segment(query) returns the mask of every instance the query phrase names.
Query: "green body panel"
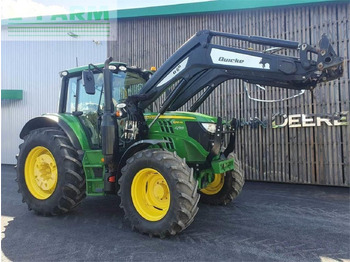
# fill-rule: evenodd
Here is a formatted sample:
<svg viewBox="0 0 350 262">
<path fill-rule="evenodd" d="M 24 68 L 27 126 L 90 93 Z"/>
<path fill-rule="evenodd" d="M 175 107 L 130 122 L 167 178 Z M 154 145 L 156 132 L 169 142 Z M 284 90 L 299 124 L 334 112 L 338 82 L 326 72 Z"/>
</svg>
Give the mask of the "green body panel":
<svg viewBox="0 0 350 262">
<path fill-rule="evenodd" d="M 73 131 L 77 137 L 81 146 L 82 150 L 90 150 L 90 146 L 88 140 L 84 131 L 83 127 L 77 117 L 72 115 L 73 114 L 58 114 L 54 113 L 56 114 L 44 114 L 43 116 L 47 117 L 57 122 L 60 121 L 64 121 Z"/>
<path fill-rule="evenodd" d="M 204 149 L 194 138 L 189 137 L 187 129 L 185 122 L 191 121 L 193 122 L 216 123 L 217 119 L 214 117 L 208 116 L 203 114 L 186 112 L 173 112 L 169 111 L 160 116 L 158 120 L 152 126 L 149 131 L 149 139 L 156 139 L 167 140 L 170 142 L 165 145 L 169 151 L 175 151 L 181 158 L 185 158 L 187 163 L 203 163 L 206 159 L 209 152 Z M 156 116 L 156 113 L 147 113 L 144 115 L 148 126 Z"/>
<path fill-rule="evenodd" d="M 218 118 L 207 115 L 199 113 L 192 112 L 172 111 L 168 111 L 161 115 L 159 119 L 182 119 L 188 121 L 194 121 L 206 123 L 216 123 Z M 156 112 L 152 112 L 150 113 L 145 113 L 144 115 L 147 121 L 148 120 L 152 120 L 156 117 L 157 113 Z"/>
</svg>

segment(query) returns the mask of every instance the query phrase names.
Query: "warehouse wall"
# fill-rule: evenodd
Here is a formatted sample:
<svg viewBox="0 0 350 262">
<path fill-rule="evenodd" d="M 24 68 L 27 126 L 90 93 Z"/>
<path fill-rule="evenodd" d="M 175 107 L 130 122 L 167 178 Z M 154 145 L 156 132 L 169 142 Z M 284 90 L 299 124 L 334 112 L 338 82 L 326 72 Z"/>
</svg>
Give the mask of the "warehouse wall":
<svg viewBox="0 0 350 262">
<path fill-rule="evenodd" d="M 1 89 L 23 89 L 23 100 L 1 100 L 2 128 L 2 145 L 1 152 L 3 164 L 14 164 L 16 160 L 15 156 L 18 152 L 18 146 L 22 141 L 19 137 L 19 133 L 26 122 L 32 118 L 48 112 L 57 112 L 58 106 L 60 87 L 60 81 L 59 72 L 65 69 L 71 68 L 76 66 L 76 58 L 78 58 L 78 65 L 84 65 L 93 62 L 104 62 L 106 55 L 107 46 L 106 42 L 101 42 L 97 44 L 91 41 L 81 41 L 74 39 L 67 41 L 55 40 L 57 41 L 39 41 L 27 37 L 25 41 L 3 41 L 1 47 L 2 78 Z M 7 28 L 3 26 L 2 35 L 2 39 L 6 39 Z"/>
<path fill-rule="evenodd" d="M 350 126 L 329 126 L 324 123 L 320 126 L 295 128 L 288 126 L 275 129 L 271 128 L 272 115 L 279 114 L 295 115 L 302 114 L 317 114 L 321 117 L 343 111 L 349 111 L 350 96 L 349 77 L 349 31 L 350 3 L 335 3 L 303 6 L 235 11 L 211 14 L 123 19 L 115 21 L 112 25 L 111 32 L 112 41 L 108 43 L 108 53 L 117 60 L 147 68 L 154 66 L 158 67 L 190 37 L 199 30 L 208 29 L 250 35 L 257 35 L 309 43 L 316 45 L 322 34 L 326 33 L 330 37 L 337 53 L 346 59 L 344 77 L 330 83 L 320 85 L 313 93 L 309 92 L 305 95 L 296 99 L 272 104 L 258 103 L 247 99 L 242 82 L 232 81 L 223 85 L 214 92 L 208 100 L 198 111 L 215 116 L 219 115 L 229 119 L 235 117 L 242 120 L 244 126 L 238 131 L 237 152 L 244 165 L 247 179 L 253 180 L 346 186 L 350 185 L 349 149 L 350 145 Z M 272 88 L 265 92 L 249 87 L 254 90 L 253 95 L 269 99 L 295 94 L 295 92 L 276 89 Z M 222 44 L 236 45 L 235 41 L 217 40 Z M 261 48 L 256 45 L 243 44 L 244 47 Z M 349 121 L 349 112 L 345 117 L 345 121 Z M 311 116 L 316 123 L 316 116 Z"/>
</svg>

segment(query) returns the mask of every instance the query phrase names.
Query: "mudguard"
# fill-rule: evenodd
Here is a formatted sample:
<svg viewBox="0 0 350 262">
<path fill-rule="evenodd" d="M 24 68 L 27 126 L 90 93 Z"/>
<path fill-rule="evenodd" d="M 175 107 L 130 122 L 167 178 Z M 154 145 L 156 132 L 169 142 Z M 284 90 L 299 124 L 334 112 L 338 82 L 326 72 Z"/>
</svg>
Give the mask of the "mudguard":
<svg viewBox="0 0 350 262">
<path fill-rule="evenodd" d="M 121 169 L 126 163 L 127 159 L 137 152 L 147 148 L 148 147 L 152 145 L 159 145 L 162 149 L 162 143 L 169 143 L 169 141 L 165 140 L 147 139 L 149 140 L 141 140 L 135 143 L 126 150 L 120 159 L 120 160 L 118 164 L 118 170 L 122 170 Z"/>
<path fill-rule="evenodd" d="M 22 129 L 20 133 L 20 137 L 22 140 L 26 136 L 33 130 L 41 128 L 50 127 L 59 128 L 63 130 L 66 134 L 72 144 L 77 150 L 81 150 L 82 148 L 80 143 L 76 135 L 70 126 L 63 120 L 59 118 L 55 119 L 49 116 L 40 116 L 42 117 L 37 117 L 32 119 L 28 121 Z"/>
</svg>

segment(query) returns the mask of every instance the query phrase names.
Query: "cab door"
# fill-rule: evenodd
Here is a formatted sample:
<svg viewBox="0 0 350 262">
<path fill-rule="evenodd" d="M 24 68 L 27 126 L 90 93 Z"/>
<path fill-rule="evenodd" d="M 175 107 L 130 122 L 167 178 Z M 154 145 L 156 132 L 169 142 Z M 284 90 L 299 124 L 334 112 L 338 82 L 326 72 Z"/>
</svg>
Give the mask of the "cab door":
<svg viewBox="0 0 350 262">
<path fill-rule="evenodd" d="M 70 113 L 74 115 L 78 118 L 82 125 L 84 129 L 90 145 L 92 149 L 101 149 L 101 136 L 100 132 L 101 120 L 104 105 L 103 82 L 103 73 L 99 73 L 94 75 L 95 81 L 95 94 L 93 95 L 87 94 L 84 87 L 82 83 L 82 78 L 79 76 L 70 78 L 68 83 L 67 102 L 66 109 L 66 113 Z"/>
</svg>

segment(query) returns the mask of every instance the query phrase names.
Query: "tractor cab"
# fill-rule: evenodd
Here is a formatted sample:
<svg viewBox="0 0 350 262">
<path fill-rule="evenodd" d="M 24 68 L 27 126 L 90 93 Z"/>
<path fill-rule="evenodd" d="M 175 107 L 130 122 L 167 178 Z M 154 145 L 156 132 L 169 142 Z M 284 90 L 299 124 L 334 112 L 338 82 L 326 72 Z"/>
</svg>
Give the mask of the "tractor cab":
<svg viewBox="0 0 350 262">
<path fill-rule="evenodd" d="M 97 149 L 101 148 L 101 125 L 105 104 L 105 92 L 104 75 L 102 70 L 104 66 L 103 64 L 97 64 L 71 69 L 61 72 L 62 80 L 62 86 L 59 113 L 69 114 L 78 117 L 85 130 L 89 144 L 92 149 Z M 125 63 L 111 62 L 109 68 L 111 75 L 111 102 L 112 112 L 115 113 L 120 105 L 122 105 L 129 96 L 136 95 L 149 78 L 152 72 L 144 71 L 135 67 L 127 67 Z M 88 91 L 84 85 L 84 77 L 81 75 L 88 70 L 94 78 L 91 81 L 93 85 L 93 91 Z M 118 121 L 121 127 L 124 121 Z M 118 132 L 121 132 L 120 127 Z"/>
</svg>

